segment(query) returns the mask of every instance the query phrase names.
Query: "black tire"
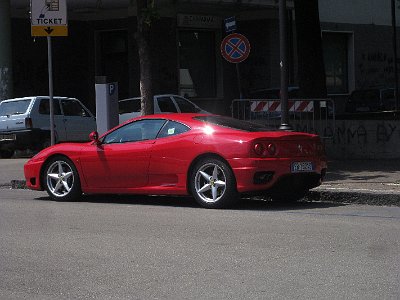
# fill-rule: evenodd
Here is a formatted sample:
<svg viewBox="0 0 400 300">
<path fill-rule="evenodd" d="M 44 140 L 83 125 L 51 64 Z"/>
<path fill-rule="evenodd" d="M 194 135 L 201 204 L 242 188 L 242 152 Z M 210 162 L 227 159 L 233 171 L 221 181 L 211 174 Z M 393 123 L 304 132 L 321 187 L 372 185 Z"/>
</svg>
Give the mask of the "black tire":
<svg viewBox="0 0 400 300">
<path fill-rule="evenodd" d="M 46 164 L 42 177 L 42 183 L 47 192 L 51 198 L 55 200 L 68 201 L 75 201 L 79 199 L 82 194 L 79 175 L 75 166 L 70 159 L 63 156 L 56 156 L 49 160 Z"/>
<path fill-rule="evenodd" d="M 12 150 L 1 150 L 0 153 L 1 157 L 4 158 L 10 158 L 14 155 L 14 151 Z"/>
<path fill-rule="evenodd" d="M 189 181 L 191 193 L 195 199 L 202 207 L 209 208 L 223 208 L 230 207 L 236 203 L 237 203 L 239 196 L 236 187 L 236 181 L 233 172 L 227 164 L 221 160 L 216 158 L 203 158 L 196 163 L 190 175 Z"/>
<path fill-rule="evenodd" d="M 51 142 L 50 138 L 46 138 L 43 142 L 41 148 L 42 149 L 44 149 L 51 146 Z"/>
</svg>

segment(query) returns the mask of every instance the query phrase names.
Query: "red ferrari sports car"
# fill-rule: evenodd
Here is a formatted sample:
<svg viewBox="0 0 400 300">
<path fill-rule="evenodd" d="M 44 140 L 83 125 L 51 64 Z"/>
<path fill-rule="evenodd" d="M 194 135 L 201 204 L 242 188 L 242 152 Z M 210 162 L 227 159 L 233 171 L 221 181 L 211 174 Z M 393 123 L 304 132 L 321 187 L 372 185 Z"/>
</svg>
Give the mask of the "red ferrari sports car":
<svg viewBox="0 0 400 300">
<path fill-rule="evenodd" d="M 163 195 L 192 195 L 201 206 L 208 208 L 217 208 L 230 206 L 236 202 L 241 194 L 265 194 L 277 199 L 288 199 L 295 200 L 302 197 L 312 188 L 320 185 L 326 172 L 327 163 L 323 145 L 317 135 L 295 132 L 271 130 L 260 125 L 218 115 L 192 114 L 156 114 L 132 119 L 112 129 L 100 137 L 94 131 L 90 136 L 91 141 L 86 143 L 62 143 L 44 149 L 25 164 L 24 171 L 28 188 L 36 190 L 46 190 L 53 199 L 64 200 L 78 200 L 82 194 L 140 194 Z"/>
</svg>

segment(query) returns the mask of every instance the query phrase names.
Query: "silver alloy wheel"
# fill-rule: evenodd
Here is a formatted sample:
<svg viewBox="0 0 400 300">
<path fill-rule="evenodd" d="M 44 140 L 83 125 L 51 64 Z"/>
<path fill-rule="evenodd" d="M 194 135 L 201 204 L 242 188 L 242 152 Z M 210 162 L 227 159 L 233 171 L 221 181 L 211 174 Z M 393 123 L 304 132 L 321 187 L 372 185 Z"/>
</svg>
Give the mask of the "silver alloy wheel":
<svg viewBox="0 0 400 300">
<path fill-rule="evenodd" d="M 58 197 L 62 197 L 66 196 L 70 192 L 73 187 L 74 183 L 74 175 L 73 170 L 69 164 L 64 161 L 56 161 L 51 164 L 47 170 L 47 175 L 46 173 L 47 181 L 47 186 L 49 190 L 54 196 Z"/>
<path fill-rule="evenodd" d="M 222 168 L 218 165 L 214 163 L 208 163 L 199 168 L 196 173 L 195 178 L 195 187 L 197 195 L 204 201 L 208 203 L 214 203 L 222 198 L 226 190 L 226 176 Z"/>
</svg>

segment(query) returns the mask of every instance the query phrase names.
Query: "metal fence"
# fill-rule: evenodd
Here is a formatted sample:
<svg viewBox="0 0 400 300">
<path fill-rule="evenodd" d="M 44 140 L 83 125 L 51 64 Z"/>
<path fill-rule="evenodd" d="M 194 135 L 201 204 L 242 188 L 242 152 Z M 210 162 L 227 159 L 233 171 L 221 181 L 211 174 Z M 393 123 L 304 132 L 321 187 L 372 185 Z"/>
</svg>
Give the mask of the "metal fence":
<svg viewBox="0 0 400 300">
<path fill-rule="evenodd" d="M 335 107 L 332 99 L 288 99 L 289 123 L 295 131 L 299 131 L 319 134 L 321 138 L 333 138 L 335 129 Z M 233 99 L 231 107 L 232 117 L 239 119 L 256 122 L 271 127 L 278 128 L 281 123 L 281 104 L 280 99 L 270 99 L 266 100 L 260 99 Z"/>
</svg>

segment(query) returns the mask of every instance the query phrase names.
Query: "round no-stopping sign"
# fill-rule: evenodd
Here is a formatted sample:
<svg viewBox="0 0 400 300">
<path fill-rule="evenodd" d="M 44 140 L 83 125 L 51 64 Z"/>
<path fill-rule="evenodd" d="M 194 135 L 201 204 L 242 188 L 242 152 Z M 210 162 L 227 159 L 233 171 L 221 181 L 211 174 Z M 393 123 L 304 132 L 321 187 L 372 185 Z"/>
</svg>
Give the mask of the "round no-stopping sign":
<svg viewBox="0 0 400 300">
<path fill-rule="evenodd" d="M 221 43 L 221 53 L 224 58 L 229 62 L 234 63 L 239 63 L 245 60 L 249 56 L 250 50 L 250 44 L 246 37 L 237 33 L 233 33 L 226 36 Z"/>
</svg>

